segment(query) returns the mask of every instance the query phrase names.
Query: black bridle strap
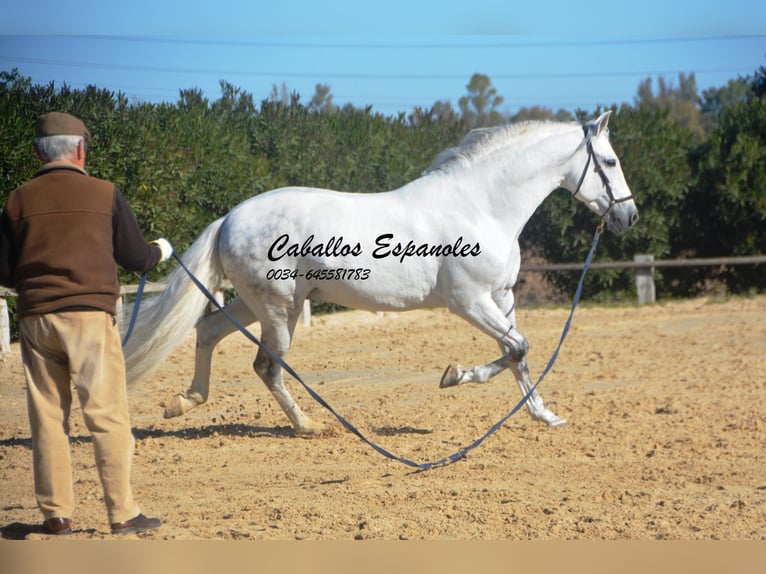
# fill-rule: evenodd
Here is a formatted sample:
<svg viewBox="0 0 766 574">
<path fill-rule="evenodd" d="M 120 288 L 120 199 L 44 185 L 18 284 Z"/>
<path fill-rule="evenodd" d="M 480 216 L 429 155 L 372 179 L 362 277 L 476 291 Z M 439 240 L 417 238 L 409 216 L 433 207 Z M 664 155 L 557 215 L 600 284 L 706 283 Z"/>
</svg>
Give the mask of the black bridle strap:
<svg viewBox="0 0 766 574">
<path fill-rule="evenodd" d="M 573 192 L 573 197 L 577 197 L 583 183 L 589 167 L 591 159 L 593 155 L 592 151 L 592 147 L 589 140 L 587 144 L 588 150 L 588 155 L 586 164 L 579 179 L 577 186 L 574 193 Z"/>
<path fill-rule="evenodd" d="M 616 205 L 633 199 L 632 194 L 619 199 L 615 198 L 610 182 L 593 149 L 592 142 L 592 135 L 587 126 L 582 126 L 585 133 L 585 144 L 587 152 L 587 160 L 572 197 L 577 197 L 588 171 L 592 159 L 594 166 L 594 170 L 599 176 L 603 185 L 606 189 L 609 199 L 609 204 L 606 210 L 601 216 L 604 221 Z"/>
</svg>

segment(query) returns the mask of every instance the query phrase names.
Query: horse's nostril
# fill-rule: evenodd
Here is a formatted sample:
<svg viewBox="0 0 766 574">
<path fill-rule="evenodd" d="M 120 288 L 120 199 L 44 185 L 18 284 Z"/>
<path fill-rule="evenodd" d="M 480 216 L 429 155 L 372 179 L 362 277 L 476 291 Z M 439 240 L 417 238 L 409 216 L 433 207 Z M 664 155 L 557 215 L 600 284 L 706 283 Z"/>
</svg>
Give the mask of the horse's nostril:
<svg viewBox="0 0 766 574">
<path fill-rule="evenodd" d="M 630 220 L 630 225 L 632 226 L 638 221 L 639 217 L 638 213 L 636 212 L 635 212 L 631 215 Z"/>
</svg>

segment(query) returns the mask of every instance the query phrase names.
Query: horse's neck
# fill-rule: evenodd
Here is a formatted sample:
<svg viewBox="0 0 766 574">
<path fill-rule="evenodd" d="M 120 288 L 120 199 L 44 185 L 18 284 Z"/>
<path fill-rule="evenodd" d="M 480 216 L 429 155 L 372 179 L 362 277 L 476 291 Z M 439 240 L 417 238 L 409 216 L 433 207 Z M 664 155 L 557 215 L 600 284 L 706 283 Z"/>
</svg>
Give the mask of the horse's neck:
<svg viewBox="0 0 766 574">
<path fill-rule="evenodd" d="M 452 190 L 452 205 L 463 205 L 467 211 L 481 211 L 511 228 L 517 228 L 518 234 L 540 205 L 553 191 L 561 186 L 566 172 L 566 164 L 579 142 L 578 136 L 565 132 L 529 142 L 518 149 L 499 149 L 486 157 L 478 159 L 475 165 L 470 168 L 457 170 L 450 177 L 454 177 L 454 185 L 443 186 Z"/>
</svg>

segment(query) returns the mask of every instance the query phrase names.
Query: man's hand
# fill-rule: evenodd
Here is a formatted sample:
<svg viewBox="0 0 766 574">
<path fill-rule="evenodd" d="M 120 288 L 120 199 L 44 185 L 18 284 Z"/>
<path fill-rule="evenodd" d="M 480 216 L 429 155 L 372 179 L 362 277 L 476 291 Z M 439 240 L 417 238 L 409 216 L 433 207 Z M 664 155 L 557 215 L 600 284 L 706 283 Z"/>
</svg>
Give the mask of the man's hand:
<svg viewBox="0 0 766 574">
<path fill-rule="evenodd" d="M 162 254 L 159 262 L 161 263 L 167 261 L 171 257 L 173 253 L 173 249 L 170 243 L 164 238 L 162 238 L 149 242 L 156 245 L 160 248 Z"/>
</svg>

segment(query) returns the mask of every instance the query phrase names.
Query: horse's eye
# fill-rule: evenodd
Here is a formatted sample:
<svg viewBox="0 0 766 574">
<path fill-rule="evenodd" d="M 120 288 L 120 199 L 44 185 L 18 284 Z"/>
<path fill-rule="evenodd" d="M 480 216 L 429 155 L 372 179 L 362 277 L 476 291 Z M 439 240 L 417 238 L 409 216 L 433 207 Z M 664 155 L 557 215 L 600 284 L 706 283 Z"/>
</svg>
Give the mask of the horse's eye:
<svg viewBox="0 0 766 574">
<path fill-rule="evenodd" d="M 606 166 L 611 167 L 616 167 L 617 163 L 616 159 L 610 158 L 611 159 L 606 159 L 605 162 Z"/>
</svg>

